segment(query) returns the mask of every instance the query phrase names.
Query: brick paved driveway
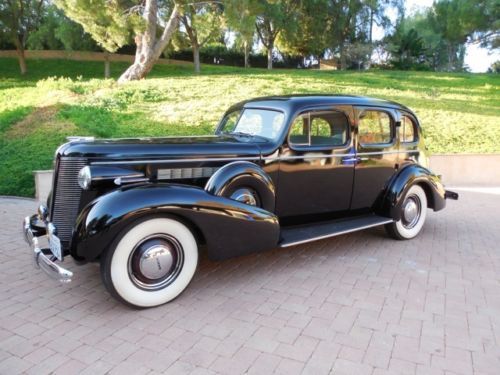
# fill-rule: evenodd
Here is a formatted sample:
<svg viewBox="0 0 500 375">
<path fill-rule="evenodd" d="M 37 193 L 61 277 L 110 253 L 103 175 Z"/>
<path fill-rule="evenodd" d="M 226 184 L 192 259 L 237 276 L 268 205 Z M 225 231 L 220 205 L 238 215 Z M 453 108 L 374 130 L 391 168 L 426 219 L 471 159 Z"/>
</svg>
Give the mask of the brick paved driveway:
<svg viewBox="0 0 500 375">
<path fill-rule="evenodd" d="M 79 372 L 123 374 L 162 373 L 245 373 L 370 374 L 500 374 L 500 195 L 462 192 L 460 202 L 450 202 L 446 211 L 429 215 L 423 234 L 417 239 L 405 243 L 385 238 L 382 230 L 376 229 L 301 246 L 215 263 L 203 259 L 193 282 L 185 293 L 171 304 L 148 310 L 132 310 L 113 301 L 102 286 L 97 265 L 69 266 L 77 274 L 71 286 L 58 285 L 32 268 L 30 254 L 21 238 L 20 229 L 21 218 L 34 210 L 33 201 L 0 199 L 0 374 L 30 373 L 40 374 L 53 372 L 67 374 Z"/>
</svg>

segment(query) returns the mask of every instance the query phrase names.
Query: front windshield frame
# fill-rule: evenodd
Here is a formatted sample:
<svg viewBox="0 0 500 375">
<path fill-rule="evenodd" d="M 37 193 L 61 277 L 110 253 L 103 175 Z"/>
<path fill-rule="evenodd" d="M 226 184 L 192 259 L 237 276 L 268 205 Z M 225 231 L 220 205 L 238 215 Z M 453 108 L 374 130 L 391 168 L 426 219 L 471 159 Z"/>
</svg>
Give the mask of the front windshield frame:
<svg viewBox="0 0 500 375">
<path fill-rule="evenodd" d="M 278 141 L 283 134 L 286 130 L 286 113 L 282 110 L 274 108 L 252 107 L 240 107 L 226 112 L 220 121 L 216 129 L 215 135 L 222 135 L 224 134 L 229 135 L 245 135 L 249 137 L 255 138 L 259 138 L 264 140 L 274 142 Z M 272 137 L 255 133 L 255 134 L 233 130 L 225 133 L 224 128 L 230 116 L 238 112 L 239 113 L 235 122 L 235 129 L 237 129 L 237 125 L 243 115 L 245 111 L 249 111 L 251 110 L 263 111 L 272 112 L 276 112 L 282 115 L 282 123 L 278 126 L 280 127 L 276 132 L 276 134 Z"/>
</svg>

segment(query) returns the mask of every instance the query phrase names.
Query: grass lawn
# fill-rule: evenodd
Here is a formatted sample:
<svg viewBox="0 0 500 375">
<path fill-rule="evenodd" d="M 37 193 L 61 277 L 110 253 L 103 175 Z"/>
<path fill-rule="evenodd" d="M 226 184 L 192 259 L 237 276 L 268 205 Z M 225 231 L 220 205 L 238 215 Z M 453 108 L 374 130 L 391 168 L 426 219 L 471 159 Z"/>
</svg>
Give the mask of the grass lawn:
<svg viewBox="0 0 500 375">
<path fill-rule="evenodd" d="M 257 96 L 298 93 L 341 93 L 373 96 L 397 101 L 413 109 L 422 123 L 428 147 L 432 153 L 487 153 L 500 152 L 500 75 L 378 71 L 362 72 L 350 72 L 279 70 L 272 71 L 211 66 L 203 66 L 201 75 L 193 75 L 191 65 L 157 66 L 147 80 L 118 86 L 113 80 L 102 80 L 103 66 L 102 62 L 81 62 L 58 60 L 28 60 L 28 76 L 20 78 L 16 59 L 0 58 L 0 195 L 34 196 L 32 170 L 50 169 L 55 149 L 70 135 L 93 135 L 99 137 L 116 137 L 209 134 L 226 108 L 235 102 Z M 126 67 L 127 63 L 112 63 L 112 76 L 117 77 Z"/>
</svg>

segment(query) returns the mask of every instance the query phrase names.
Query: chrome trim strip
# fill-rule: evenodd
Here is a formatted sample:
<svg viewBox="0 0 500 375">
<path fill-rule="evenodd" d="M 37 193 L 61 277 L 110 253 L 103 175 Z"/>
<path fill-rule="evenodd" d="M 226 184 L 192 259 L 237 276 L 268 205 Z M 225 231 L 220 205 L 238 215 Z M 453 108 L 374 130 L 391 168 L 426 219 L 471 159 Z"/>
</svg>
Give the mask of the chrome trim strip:
<svg viewBox="0 0 500 375">
<path fill-rule="evenodd" d="M 157 169 L 157 180 L 176 180 L 181 179 L 204 178 L 208 178 L 214 174 L 220 167 L 190 167 L 186 168 L 173 168 Z"/>
<path fill-rule="evenodd" d="M 357 153 L 358 156 L 378 155 L 385 154 L 397 154 L 404 153 L 408 154 L 409 153 L 413 154 L 415 153 L 419 153 L 422 151 L 416 150 L 411 150 L 403 151 L 397 150 L 399 151 L 385 151 L 369 152 Z"/>
<path fill-rule="evenodd" d="M 91 162 L 90 165 L 103 165 L 126 164 L 135 164 L 150 163 L 154 164 L 167 163 L 183 162 L 181 163 L 193 162 L 232 161 L 243 160 L 241 161 L 256 160 L 261 160 L 261 157 L 236 157 L 232 158 L 209 158 L 187 159 L 144 159 L 140 160 L 120 161 L 109 161 Z"/>
<path fill-rule="evenodd" d="M 92 165 L 104 165 L 127 164 L 135 164 L 150 163 L 154 164 L 182 162 L 182 163 L 193 162 L 239 161 L 277 160 L 286 160 L 310 158 L 331 158 L 342 157 L 363 156 L 374 155 L 397 154 L 413 154 L 421 152 L 417 150 L 409 150 L 407 151 L 380 151 L 374 152 L 352 153 L 345 154 L 313 155 L 303 155 L 271 157 L 244 157 L 222 158 L 208 158 L 186 159 L 148 159 L 124 161 L 99 161 L 89 163 Z"/>
<path fill-rule="evenodd" d="M 278 247 L 284 248 L 298 245 L 315 241 L 324 239 L 354 232 L 361 230 L 386 224 L 391 223 L 395 220 L 391 219 L 388 219 L 383 221 L 363 226 L 349 229 L 320 236 L 314 237 L 299 241 L 288 243 L 282 244 Z"/>
<path fill-rule="evenodd" d="M 335 158 L 339 157 L 341 158 L 348 157 L 352 157 L 356 155 L 354 154 L 338 154 L 322 155 L 314 154 L 312 155 L 300 155 L 288 156 L 284 156 L 269 158 L 264 157 L 263 160 L 286 160 L 307 159 L 316 159 Z"/>
</svg>

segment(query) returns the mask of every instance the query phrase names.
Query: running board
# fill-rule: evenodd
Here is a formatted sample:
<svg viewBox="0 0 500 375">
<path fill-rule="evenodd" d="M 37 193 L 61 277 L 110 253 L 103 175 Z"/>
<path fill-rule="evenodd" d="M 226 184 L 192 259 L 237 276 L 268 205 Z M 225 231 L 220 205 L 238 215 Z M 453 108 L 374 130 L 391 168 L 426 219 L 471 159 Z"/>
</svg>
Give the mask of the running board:
<svg viewBox="0 0 500 375">
<path fill-rule="evenodd" d="M 323 239 L 349 233 L 393 222 L 393 219 L 372 214 L 368 215 L 360 216 L 354 218 L 337 220 L 312 224 L 291 227 L 282 229 L 281 236 L 280 247 L 287 247 Z"/>
</svg>

